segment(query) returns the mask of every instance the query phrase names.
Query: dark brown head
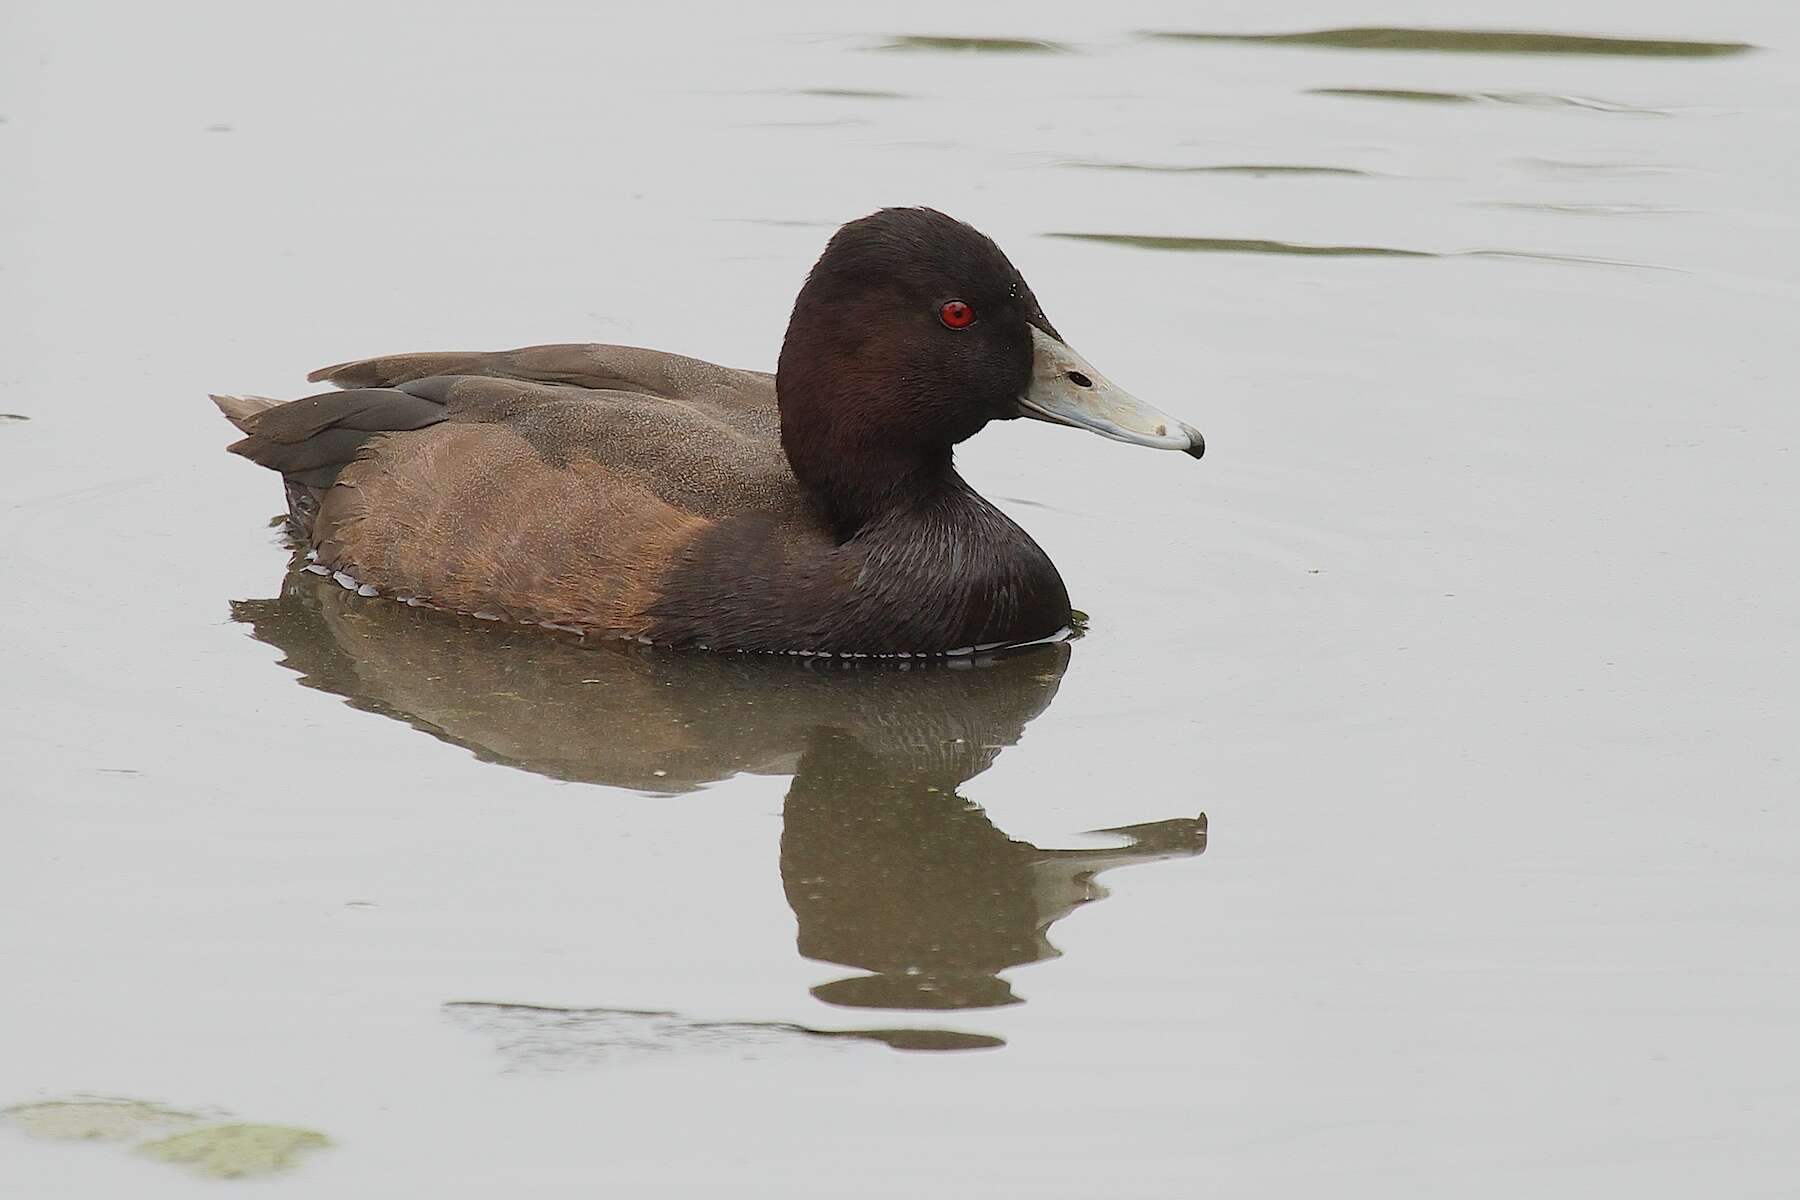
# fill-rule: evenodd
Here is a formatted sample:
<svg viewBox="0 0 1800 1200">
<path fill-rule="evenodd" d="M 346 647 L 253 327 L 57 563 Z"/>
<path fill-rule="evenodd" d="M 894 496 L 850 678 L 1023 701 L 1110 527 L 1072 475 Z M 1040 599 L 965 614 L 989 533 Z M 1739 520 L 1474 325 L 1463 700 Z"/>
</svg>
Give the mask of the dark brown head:
<svg viewBox="0 0 1800 1200">
<path fill-rule="evenodd" d="M 1198 433 L 1113 386 L 1064 343 L 1021 275 L 994 242 L 971 227 L 930 208 L 886 209 L 843 226 L 830 241 L 795 302 L 776 376 L 784 447 L 798 478 L 822 496 L 840 525 L 854 528 L 918 485 L 949 471 L 952 447 L 994 420 L 1026 416 L 1082 427 L 1112 438 L 1200 454 L 1204 444 Z"/>
</svg>

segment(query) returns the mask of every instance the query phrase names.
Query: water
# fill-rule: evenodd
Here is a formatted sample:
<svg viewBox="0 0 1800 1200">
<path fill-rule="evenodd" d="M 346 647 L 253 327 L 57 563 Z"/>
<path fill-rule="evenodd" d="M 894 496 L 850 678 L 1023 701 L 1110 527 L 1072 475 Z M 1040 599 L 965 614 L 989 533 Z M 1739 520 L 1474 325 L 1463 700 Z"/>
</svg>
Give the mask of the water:
<svg viewBox="0 0 1800 1200">
<path fill-rule="evenodd" d="M 1793 1176 L 1795 763 L 1799 502 L 1793 384 L 1798 13 L 1777 5 L 1365 3 L 1258 10 L 1128 2 L 1055 15 L 1024 4 L 930 13 L 836 5 L 615 11 L 475 6 L 8 6 L 0 30 L 0 721 L 7 837 L 0 841 L 0 1108 L 0 1173 L 22 1193 L 192 1195 L 196 1172 L 269 1174 L 270 1195 L 491 1194 L 1229 1196 L 1787 1193 Z M 1045 545 L 1092 622 L 1082 639 L 950 669 L 676 659 L 635 648 L 592 649 L 362 599 L 288 566 L 274 480 L 230 456 L 207 390 L 296 395 L 308 368 L 381 351 L 605 339 L 769 368 L 796 288 L 831 227 L 882 204 L 932 202 L 996 236 L 1074 344 L 1112 378 L 1206 432 L 1203 463 L 1017 422 L 967 445 L 962 469 Z"/>
</svg>

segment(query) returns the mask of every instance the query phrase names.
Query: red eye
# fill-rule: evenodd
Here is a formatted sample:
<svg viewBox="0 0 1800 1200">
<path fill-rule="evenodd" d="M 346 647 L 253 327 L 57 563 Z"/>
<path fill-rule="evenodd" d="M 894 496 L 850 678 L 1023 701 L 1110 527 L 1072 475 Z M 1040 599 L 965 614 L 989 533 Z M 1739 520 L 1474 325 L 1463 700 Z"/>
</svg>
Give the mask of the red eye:
<svg viewBox="0 0 1800 1200">
<path fill-rule="evenodd" d="M 943 305 L 940 311 L 940 318 L 945 326 L 954 329 L 962 329 L 973 323 L 975 316 L 973 309 L 961 300 L 952 300 Z"/>
</svg>

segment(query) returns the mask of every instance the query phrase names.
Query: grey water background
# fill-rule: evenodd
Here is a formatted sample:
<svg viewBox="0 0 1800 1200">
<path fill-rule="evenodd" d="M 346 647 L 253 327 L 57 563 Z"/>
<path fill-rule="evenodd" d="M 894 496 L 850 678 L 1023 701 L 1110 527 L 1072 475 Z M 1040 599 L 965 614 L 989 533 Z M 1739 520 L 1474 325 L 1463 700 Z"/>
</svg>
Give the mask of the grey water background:
<svg viewBox="0 0 1800 1200">
<path fill-rule="evenodd" d="M 1786 1194 L 1795 1176 L 1795 734 L 1800 725 L 1795 377 L 1800 9 L 1786 5 L 1557 2 L 896 6 L 70 5 L 23 1 L 0 7 L 0 405 L 0 530 L 0 1106 L 130 1101 L 318 1132 L 333 1143 L 257 1186 L 290 1195 L 1232 1195 Z M 1203 463 L 1019 422 L 988 430 L 960 452 L 963 472 L 1047 547 L 1093 624 L 1081 641 L 970 669 L 837 674 L 586 648 L 402 610 L 287 573 L 274 480 L 229 456 L 207 390 L 300 395 L 308 368 L 382 351 L 616 340 L 768 369 L 802 276 L 836 223 L 891 203 L 931 203 L 978 225 L 1008 249 L 1071 342 L 1119 383 L 1205 430 Z M 211 1182 L 0 1117 L 0 1171 L 16 1194 L 184 1196 Z"/>
</svg>

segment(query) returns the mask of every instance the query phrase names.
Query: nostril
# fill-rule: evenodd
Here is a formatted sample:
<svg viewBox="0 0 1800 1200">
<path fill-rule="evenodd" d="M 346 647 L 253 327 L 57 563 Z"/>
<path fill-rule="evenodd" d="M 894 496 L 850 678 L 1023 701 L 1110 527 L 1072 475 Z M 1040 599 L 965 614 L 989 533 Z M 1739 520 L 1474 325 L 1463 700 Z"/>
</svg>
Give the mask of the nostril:
<svg viewBox="0 0 1800 1200">
<path fill-rule="evenodd" d="M 1067 373 L 1067 378 L 1076 385 L 1083 388 L 1090 388 L 1094 386 L 1092 379 L 1080 371 L 1071 371 Z"/>
</svg>

